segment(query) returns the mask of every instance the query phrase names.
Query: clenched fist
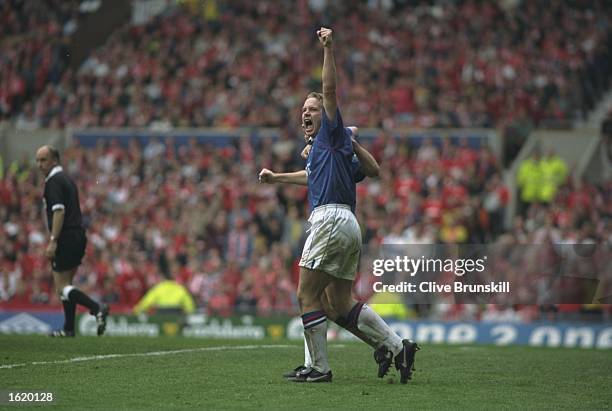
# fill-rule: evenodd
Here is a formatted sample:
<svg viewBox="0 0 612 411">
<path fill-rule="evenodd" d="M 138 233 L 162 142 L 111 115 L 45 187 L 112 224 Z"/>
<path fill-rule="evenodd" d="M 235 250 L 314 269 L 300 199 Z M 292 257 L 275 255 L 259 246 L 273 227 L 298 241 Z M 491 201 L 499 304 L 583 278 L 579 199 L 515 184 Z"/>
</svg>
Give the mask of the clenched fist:
<svg viewBox="0 0 612 411">
<path fill-rule="evenodd" d="M 259 182 L 262 183 L 267 183 L 269 184 L 274 183 L 273 178 L 274 180 L 275 173 L 274 173 L 270 170 L 263 168 L 259 174 Z"/>
<path fill-rule="evenodd" d="M 317 31 L 317 35 L 319 40 L 323 46 L 323 47 L 327 47 L 331 46 L 332 42 L 332 29 L 322 27 Z"/>
</svg>

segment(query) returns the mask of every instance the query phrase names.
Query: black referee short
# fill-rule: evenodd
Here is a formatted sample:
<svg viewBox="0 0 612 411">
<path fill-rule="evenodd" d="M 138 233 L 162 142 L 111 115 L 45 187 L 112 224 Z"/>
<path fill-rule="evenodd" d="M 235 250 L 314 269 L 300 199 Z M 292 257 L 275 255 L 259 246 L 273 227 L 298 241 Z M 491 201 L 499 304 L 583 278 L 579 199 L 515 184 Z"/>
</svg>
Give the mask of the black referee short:
<svg viewBox="0 0 612 411">
<path fill-rule="evenodd" d="M 74 229 L 68 229 L 62 232 L 58 238 L 56 254 L 52 262 L 53 271 L 60 272 L 69 270 L 79 266 L 85 253 L 86 245 L 87 241 L 84 228 L 76 228 Z"/>
</svg>

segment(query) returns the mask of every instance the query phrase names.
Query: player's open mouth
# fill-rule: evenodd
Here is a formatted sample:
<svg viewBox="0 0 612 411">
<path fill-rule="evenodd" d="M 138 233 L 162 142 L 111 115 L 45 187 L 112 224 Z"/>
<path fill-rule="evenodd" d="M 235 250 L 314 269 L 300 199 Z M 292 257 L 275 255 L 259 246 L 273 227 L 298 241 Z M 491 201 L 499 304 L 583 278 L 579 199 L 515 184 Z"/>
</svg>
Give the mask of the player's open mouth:
<svg viewBox="0 0 612 411">
<path fill-rule="evenodd" d="M 304 128 L 307 133 L 310 133 L 314 131 L 314 125 L 311 119 L 305 119 L 304 122 Z"/>
</svg>

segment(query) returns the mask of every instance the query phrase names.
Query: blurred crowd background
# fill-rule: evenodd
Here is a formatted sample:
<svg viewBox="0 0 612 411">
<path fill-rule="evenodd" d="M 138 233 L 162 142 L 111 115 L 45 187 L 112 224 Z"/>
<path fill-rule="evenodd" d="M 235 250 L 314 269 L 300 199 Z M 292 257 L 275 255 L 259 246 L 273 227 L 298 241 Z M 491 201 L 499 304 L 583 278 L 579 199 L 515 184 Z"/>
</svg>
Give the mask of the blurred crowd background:
<svg viewBox="0 0 612 411">
<path fill-rule="evenodd" d="M 608 3 L 604 0 L 524 1 L 508 10 L 503 7 L 510 2 L 464 1 L 406 1 L 376 0 L 349 2 L 318 0 L 288 2 L 252 1 L 184 1 L 182 7 L 174 7 L 143 24 L 128 24 L 113 32 L 102 47 L 96 49 L 76 68 L 66 51 L 79 24 L 81 1 L 58 1 L 6 0 L 0 6 L 0 29 L 3 40 L 0 49 L 0 117 L 18 116 L 22 127 L 72 127 L 179 126 L 196 127 L 249 125 L 283 127 L 294 120 L 296 107 L 300 105 L 306 90 L 320 90 L 320 50 L 312 35 L 321 24 L 334 25 L 341 100 L 344 115 L 360 126 L 491 127 L 518 122 L 527 126 L 564 127 L 577 118 L 583 118 L 610 84 L 612 24 Z"/>
<path fill-rule="evenodd" d="M 584 119 L 610 85 L 612 18 L 606 0 L 498 2 L 468 1 L 428 2 L 390 0 L 347 2 L 317 0 L 288 2 L 248 1 L 183 1 L 142 24 L 131 23 L 114 30 L 103 45 L 94 49 L 76 67 L 67 51 L 92 2 L 48 0 L 8 0 L 0 3 L 0 117 L 22 130 L 106 127 L 144 127 L 161 132 L 176 127 L 279 127 L 280 138 L 255 138 L 248 133 L 224 147 L 192 141 L 180 146 L 170 138 L 151 139 L 144 145 L 134 138 L 126 146 L 115 140 L 100 141 L 93 149 L 74 144 L 62 153 L 62 163 L 79 187 L 89 242 L 86 256 L 74 283 L 89 294 L 126 311 L 132 308 L 150 288 L 168 276 L 188 289 L 200 310 L 214 315 L 296 313 L 297 266 L 306 231 L 307 193 L 304 187 L 259 185 L 256 176 L 262 167 L 284 172 L 302 169 L 299 109 L 307 92 L 320 89 L 320 51 L 313 34 L 320 25 L 330 24 L 335 30 L 340 106 L 345 122 L 380 129 L 365 145 L 381 163 L 381 177 L 359 183 L 357 217 L 362 226 L 365 248 L 389 244 L 482 244 L 611 243 L 612 180 L 596 185 L 574 177 L 572 168 L 552 151 L 538 152 L 519 165 L 516 187 L 507 187 L 502 177 L 509 160 L 498 158 L 489 146 L 464 140 L 426 139 L 417 147 L 388 131 L 400 127 L 494 127 L 505 135 L 510 152 L 518 150 L 533 128 L 564 128 Z M 14 305 L 57 305 L 47 261 L 42 256 L 48 238 L 41 211 L 43 178 L 33 165 L 33 155 L 0 166 L 0 301 Z M 518 307 L 446 305 L 444 309 L 424 310 L 406 296 L 407 315 L 455 319 L 526 313 L 523 318 L 532 319 L 555 311 L 581 312 L 585 307 Z M 516 188 L 520 206 L 510 225 L 504 223 L 511 192 Z"/>
</svg>

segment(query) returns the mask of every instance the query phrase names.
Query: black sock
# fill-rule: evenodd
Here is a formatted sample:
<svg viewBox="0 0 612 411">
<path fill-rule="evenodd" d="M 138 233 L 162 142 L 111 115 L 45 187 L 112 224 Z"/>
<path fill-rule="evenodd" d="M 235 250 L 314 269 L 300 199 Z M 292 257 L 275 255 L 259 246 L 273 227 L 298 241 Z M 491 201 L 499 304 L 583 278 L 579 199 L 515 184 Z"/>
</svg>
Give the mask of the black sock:
<svg viewBox="0 0 612 411">
<path fill-rule="evenodd" d="M 88 296 L 77 288 L 73 288 L 69 293 L 68 298 L 73 302 L 77 304 L 85 306 L 89 309 L 90 314 L 95 315 L 99 312 L 100 308 L 99 304 L 94 301 Z"/>
<path fill-rule="evenodd" d="M 353 307 L 349 313 L 346 320 L 347 320 L 348 326 L 353 326 L 357 328 L 359 314 L 360 314 L 364 304 L 365 303 L 357 302 Z"/>
<path fill-rule="evenodd" d="M 377 342 L 360 330 L 358 329 L 357 325 L 359 314 L 364 304 L 362 303 L 356 303 L 346 317 L 340 316 L 334 322 L 351 333 L 375 349 L 379 349 L 379 345 Z"/>
<path fill-rule="evenodd" d="M 71 301 L 62 300 L 64 311 L 65 322 L 64 323 L 64 331 L 70 332 L 74 332 L 74 328 L 76 308 L 76 304 Z"/>
</svg>

